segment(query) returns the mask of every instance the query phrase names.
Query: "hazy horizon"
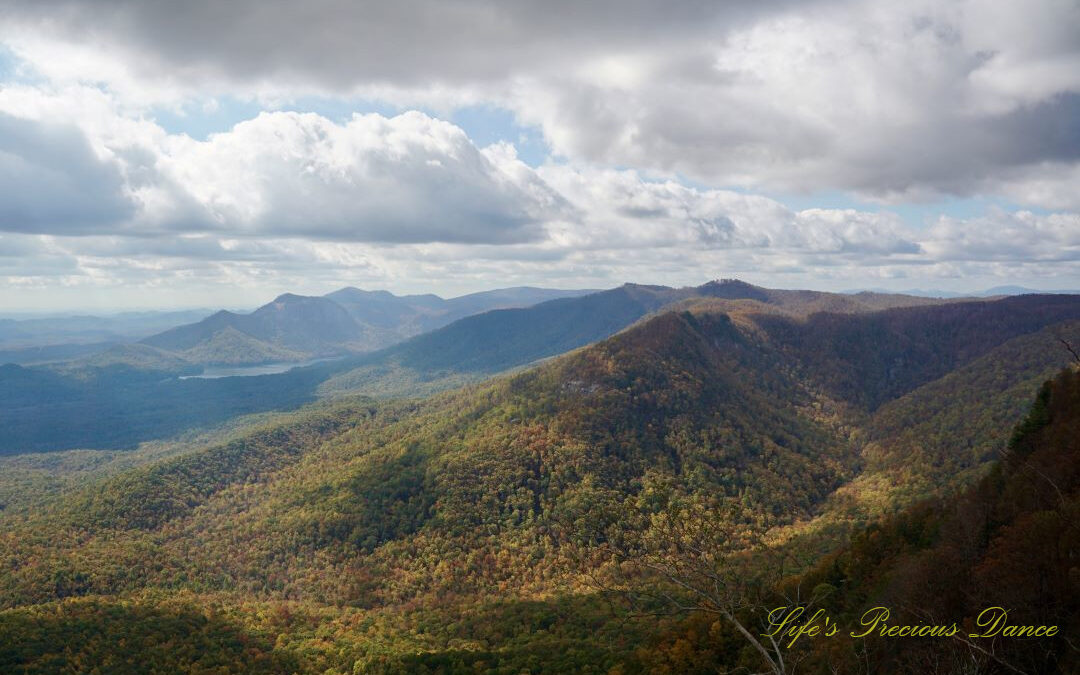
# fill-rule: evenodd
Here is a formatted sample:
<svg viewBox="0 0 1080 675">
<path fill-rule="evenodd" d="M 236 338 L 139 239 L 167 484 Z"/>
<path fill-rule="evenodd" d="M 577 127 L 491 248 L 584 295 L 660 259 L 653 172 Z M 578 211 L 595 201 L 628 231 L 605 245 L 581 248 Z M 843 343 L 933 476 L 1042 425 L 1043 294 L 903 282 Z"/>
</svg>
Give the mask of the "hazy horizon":
<svg viewBox="0 0 1080 675">
<path fill-rule="evenodd" d="M 0 306 L 0 319 L 63 317 L 83 315 L 104 317 L 128 313 L 162 313 L 199 311 L 216 312 L 222 310 L 238 313 L 248 313 L 286 293 L 308 296 L 322 296 L 349 286 L 345 285 L 307 293 L 297 293 L 289 289 L 258 295 L 253 294 L 250 302 L 245 303 L 213 305 L 211 297 L 204 297 L 202 303 L 166 305 L 138 304 L 121 306 L 102 303 L 97 305 L 31 309 L 10 309 Z M 781 286 L 754 283 L 762 287 L 787 290 L 807 290 L 849 294 L 871 292 L 914 295 L 926 295 L 932 297 L 979 297 L 997 289 L 1023 289 L 1027 291 L 1050 293 L 1080 293 L 1080 288 L 1035 288 L 1019 284 L 999 284 L 995 286 L 951 290 L 946 288 L 914 287 L 893 289 L 871 286 L 858 286 L 853 288 L 831 289 L 800 286 Z M 564 290 L 587 290 L 600 291 L 620 286 L 626 283 L 679 287 L 695 287 L 718 278 L 683 284 L 664 284 L 656 282 L 635 280 L 620 282 L 610 286 L 589 289 L 567 285 L 540 286 L 535 284 L 524 284 L 516 286 L 496 286 L 480 288 L 466 292 L 440 293 L 434 290 L 421 290 L 399 291 L 387 288 L 366 287 L 359 290 L 368 291 L 387 291 L 398 296 L 433 294 L 448 300 L 476 293 L 524 286 L 529 287 Z"/>
</svg>

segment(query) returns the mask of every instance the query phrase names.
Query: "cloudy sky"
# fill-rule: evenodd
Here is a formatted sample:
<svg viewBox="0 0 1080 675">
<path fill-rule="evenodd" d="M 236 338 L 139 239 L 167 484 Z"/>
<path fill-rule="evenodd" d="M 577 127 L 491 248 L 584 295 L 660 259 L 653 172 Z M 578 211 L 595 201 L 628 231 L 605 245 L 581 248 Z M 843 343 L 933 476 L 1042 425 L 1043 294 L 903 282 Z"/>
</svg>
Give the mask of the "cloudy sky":
<svg viewBox="0 0 1080 675">
<path fill-rule="evenodd" d="M 974 290 L 1007 283 L 1047 289 L 1080 288 L 1080 2 L 1074 0 L 671 1 L 348 0 L 83 0 L 4 0 L 0 10 L 0 310 L 193 306 L 254 306 L 283 291 L 322 293 L 344 285 L 449 295 L 501 286 L 607 287 L 627 281 L 687 285 L 732 276 L 776 287 Z"/>
</svg>

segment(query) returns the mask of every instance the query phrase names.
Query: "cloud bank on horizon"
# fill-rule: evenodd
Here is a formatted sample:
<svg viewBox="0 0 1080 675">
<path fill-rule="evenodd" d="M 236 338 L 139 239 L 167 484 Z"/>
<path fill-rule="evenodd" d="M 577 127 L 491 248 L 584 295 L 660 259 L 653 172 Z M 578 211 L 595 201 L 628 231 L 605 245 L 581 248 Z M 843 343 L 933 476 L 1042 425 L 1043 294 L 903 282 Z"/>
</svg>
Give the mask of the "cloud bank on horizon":
<svg viewBox="0 0 1080 675">
<path fill-rule="evenodd" d="M 231 303 L 262 299 L 277 290 L 322 291 L 345 284 L 450 293 L 523 283 L 595 287 L 630 280 L 680 284 L 726 275 L 774 285 L 843 289 L 857 286 L 973 288 L 1011 282 L 1046 288 L 1080 287 L 1080 4 L 1073 0 L 793 1 L 682 2 L 316 1 L 15 0 L 0 8 L 0 278 L 7 307 L 74 306 L 108 296 L 114 304 L 205 304 L 205 293 Z M 543 138 L 542 157 L 524 158 L 525 133 Z"/>
</svg>

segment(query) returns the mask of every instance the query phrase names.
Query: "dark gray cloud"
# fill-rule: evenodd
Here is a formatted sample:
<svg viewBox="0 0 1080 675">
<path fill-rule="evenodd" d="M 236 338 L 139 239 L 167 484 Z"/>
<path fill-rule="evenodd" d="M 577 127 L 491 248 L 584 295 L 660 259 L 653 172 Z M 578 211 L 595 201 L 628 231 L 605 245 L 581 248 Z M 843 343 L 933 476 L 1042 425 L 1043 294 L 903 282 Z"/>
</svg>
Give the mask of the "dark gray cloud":
<svg viewBox="0 0 1080 675">
<path fill-rule="evenodd" d="M 79 272 L 76 257 L 67 251 L 37 236 L 20 234 L 0 234 L 0 279 L 7 277 L 37 278 L 66 276 Z"/>
<path fill-rule="evenodd" d="M 926 187 L 947 193 L 966 195 L 985 190 L 989 180 L 1016 170 L 1046 162 L 1075 163 L 1080 160 L 1080 93 L 1062 93 L 1045 100 L 1002 113 L 975 117 L 959 115 L 917 127 L 884 130 L 874 143 L 858 148 L 848 159 L 848 170 L 843 178 L 846 184 L 869 193 L 901 193 Z"/>
<path fill-rule="evenodd" d="M 144 68 L 168 67 L 175 75 L 199 78 L 211 74 L 240 79 L 282 78 L 317 82 L 334 87 L 349 87 L 359 83 L 382 82 L 405 85 L 502 79 L 543 64 L 563 63 L 616 50 L 634 50 L 645 41 L 674 40 L 708 31 L 723 31 L 778 7 L 792 4 L 791 0 L 741 0 L 719 3 L 702 0 L 682 0 L 660 3 L 647 0 L 624 0 L 527 2 L 520 0 L 396 0 L 392 2 L 357 2 L 349 0 L 197 0 L 179 3 L 168 0 L 26 0 L 6 3 L 2 16 L 10 21 L 47 22 L 51 31 L 62 31 L 75 40 L 110 41 L 145 54 Z"/>
<path fill-rule="evenodd" d="M 1066 0 L 911 0 L 736 1 L 730 2 L 571 1 L 425 0 L 378 2 L 263 0 L 172 2 L 164 0 L 29 0 L 6 3 L 0 17 L 16 29 L 15 47 L 52 75 L 70 76 L 79 70 L 42 45 L 52 40 L 92 49 L 93 70 L 81 77 L 125 89 L 183 88 L 188 96 L 243 92 L 286 97 L 311 93 L 381 97 L 403 105 L 422 103 L 450 108 L 463 101 L 484 101 L 512 109 L 523 122 L 540 126 L 555 152 L 570 159 L 682 174 L 711 184 L 793 191 L 848 190 L 875 197 L 901 199 L 1002 189 L 1001 181 L 1023 182 L 1049 161 L 1077 165 L 1080 85 L 1080 4 Z M 1040 191 L 1011 190 L 1021 194 L 1061 193 L 1049 185 Z M 103 68 L 96 58 L 113 60 Z"/>
<path fill-rule="evenodd" d="M 134 215 L 135 206 L 125 192 L 125 182 L 117 165 L 97 157 L 83 133 L 73 126 L 27 120 L 0 113 L 0 231 L 35 233 L 43 232 L 68 233 L 88 232 L 103 226 L 112 227 Z"/>
</svg>

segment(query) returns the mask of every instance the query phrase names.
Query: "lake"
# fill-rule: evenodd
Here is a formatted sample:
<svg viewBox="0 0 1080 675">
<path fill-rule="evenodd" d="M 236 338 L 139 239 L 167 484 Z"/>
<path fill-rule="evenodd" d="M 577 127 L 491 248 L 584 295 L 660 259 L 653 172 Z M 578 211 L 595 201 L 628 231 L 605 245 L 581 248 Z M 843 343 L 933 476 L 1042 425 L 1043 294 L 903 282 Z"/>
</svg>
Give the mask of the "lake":
<svg viewBox="0 0 1080 675">
<path fill-rule="evenodd" d="M 229 377 L 239 377 L 277 374 L 286 372 L 295 368 L 303 367 L 334 360 L 329 358 L 323 358 L 297 362 L 286 362 L 239 366 L 210 366 L 205 368 L 201 374 L 181 376 L 178 379 L 215 379 Z"/>
</svg>

